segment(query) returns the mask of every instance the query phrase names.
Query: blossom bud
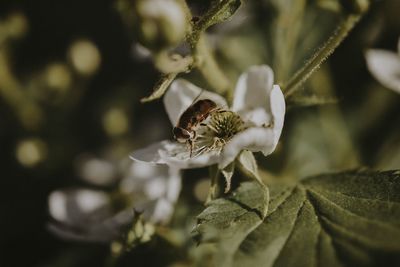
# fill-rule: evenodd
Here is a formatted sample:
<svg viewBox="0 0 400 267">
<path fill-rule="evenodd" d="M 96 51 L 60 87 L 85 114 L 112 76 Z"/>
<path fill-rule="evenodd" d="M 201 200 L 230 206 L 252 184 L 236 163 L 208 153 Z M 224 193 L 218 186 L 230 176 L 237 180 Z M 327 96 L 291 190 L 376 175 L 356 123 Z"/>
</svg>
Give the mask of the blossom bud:
<svg viewBox="0 0 400 267">
<path fill-rule="evenodd" d="M 187 17 L 183 6 L 177 0 L 138 0 L 136 3 L 136 10 L 138 22 L 137 26 L 140 42 L 147 47 L 151 49 L 158 50 L 177 45 L 184 37 L 187 29 L 188 23 Z"/>
</svg>

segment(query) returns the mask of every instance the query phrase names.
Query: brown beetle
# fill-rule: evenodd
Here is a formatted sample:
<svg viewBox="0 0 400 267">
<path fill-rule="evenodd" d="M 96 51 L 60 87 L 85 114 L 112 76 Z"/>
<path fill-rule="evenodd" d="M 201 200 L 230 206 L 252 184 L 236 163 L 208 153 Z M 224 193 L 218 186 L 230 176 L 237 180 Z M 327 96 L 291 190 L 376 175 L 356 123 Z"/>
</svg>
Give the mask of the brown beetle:
<svg viewBox="0 0 400 267">
<path fill-rule="evenodd" d="M 210 114 L 218 108 L 215 102 L 209 99 L 202 99 L 197 101 L 193 104 L 188 107 L 181 115 L 177 124 L 173 129 L 173 134 L 175 140 L 181 143 L 188 143 L 190 146 L 190 157 L 192 154 L 193 142 L 196 137 L 196 127 L 206 119 L 207 119 Z"/>
</svg>

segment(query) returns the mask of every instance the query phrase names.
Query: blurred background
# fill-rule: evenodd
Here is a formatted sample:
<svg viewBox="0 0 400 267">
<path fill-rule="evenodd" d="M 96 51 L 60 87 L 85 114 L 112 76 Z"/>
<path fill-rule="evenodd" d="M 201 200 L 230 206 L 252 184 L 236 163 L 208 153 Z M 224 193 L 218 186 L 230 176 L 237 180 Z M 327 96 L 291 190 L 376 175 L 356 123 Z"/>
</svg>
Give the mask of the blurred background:
<svg viewBox="0 0 400 267">
<path fill-rule="evenodd" d="M 139 103 L 141 98 L 149 95 L 160 74 L 154 65 L 149 51 L 139 36 L 133 1 L 126 0 L 78 1 L 22 0 L 16 1 L 0 0 L 0 266 L 104 266 L 110 263 L 110 243 L 61 237 L 49 229 L 50 216 L 48 200 L 52 191 L 68 188 L 87 188 L 112 193 L 118 192 L 119 182 L 130 167 L 129 152 L 159 140 L 171 138 L 171 126 L 160 100 L 144 104 Z M 400 2 L 396 0 L 383 0 L 372 3 L 370 10 L 332 57 L 288 103 L 288 109 L 283 136 L 277 152 L 267 159 L 257 155 L 263 171 L 273 176 L 299 179 L 317 173 L 364 167 L 379 169 L 400 169 L 400 95 L 378 83 L 367 70 L 364 53 L 368 48 L 379 48 L 396 51 L 400 30 Z M 274 68 L 277 83 L 283 84 L 331 34 L 343 16 L 343 12 L 338 10 L 334 0 L 284 1 L 247 1 L 235 16 L 228 22 L 212 27 L 207 33 L 208 42 L 222 68 L 234 84 L 239 74 L 251 65 L 268 64 Z M 149 242 L 134 248 L 118 263 L 122 266 L 188 266 L 200 257 L 189 248 L 195 247 L 189 232 L 204 202 L 208 184 L 207 170 L 191 170 L 183 173 L 183 187 L 171 224 L 165 227 L 164 236 L 159 234 Z M 200 15 L 209 7 L 209 1 L 193 1 L 188 2 L 194 14 Z M 213 90 L 197 71 L 182 76 L 207 89 Z"/>
</svg>

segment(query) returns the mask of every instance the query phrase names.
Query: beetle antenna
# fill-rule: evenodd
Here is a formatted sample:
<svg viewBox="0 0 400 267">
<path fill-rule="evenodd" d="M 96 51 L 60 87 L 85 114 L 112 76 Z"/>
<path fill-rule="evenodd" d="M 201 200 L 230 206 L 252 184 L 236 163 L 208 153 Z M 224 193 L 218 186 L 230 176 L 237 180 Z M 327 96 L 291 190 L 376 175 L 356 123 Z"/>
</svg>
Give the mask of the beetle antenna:
<svg viewBox="0 0 400 267">
<path fill-rule="evenodd" d="M 190 106 L 192 106 L 200 97 L 203 93 L 204 91 L 204 89 L 201 89 L 200 93 L 195 97 Z"/>
</svg>

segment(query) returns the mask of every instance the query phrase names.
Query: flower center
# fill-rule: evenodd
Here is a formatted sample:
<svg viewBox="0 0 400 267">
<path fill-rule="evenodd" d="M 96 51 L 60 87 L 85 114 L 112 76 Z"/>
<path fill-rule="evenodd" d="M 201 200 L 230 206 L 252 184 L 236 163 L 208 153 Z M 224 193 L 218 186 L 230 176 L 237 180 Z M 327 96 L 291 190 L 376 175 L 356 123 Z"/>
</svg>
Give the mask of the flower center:
<svg viewBox="0 0 400 267">
<path fill-rule="evenodd" d="M 243 122 L 239 115 L 231 111 L 218 111 L 211 115 L 210 121 L 208 125 L 215 137 L 223 140 L 226 142 L 230 140 L 233 136 L 243 130 Z"/>
<path fill-rule="evenodd" d="M 195 152 L 194 155 L 200 155 L 201 153 L 213 150 L 220 152 L 225 144 L 231 140 L 233 136 L 245 129 L 243 121 L 239 115 L 234 112 L 230 111 L 222 110 L 211 113 L 209 118 L 203 123 L 201 125 L 196 131 L 197 136 L 193 143 Z"/>
</svg>

